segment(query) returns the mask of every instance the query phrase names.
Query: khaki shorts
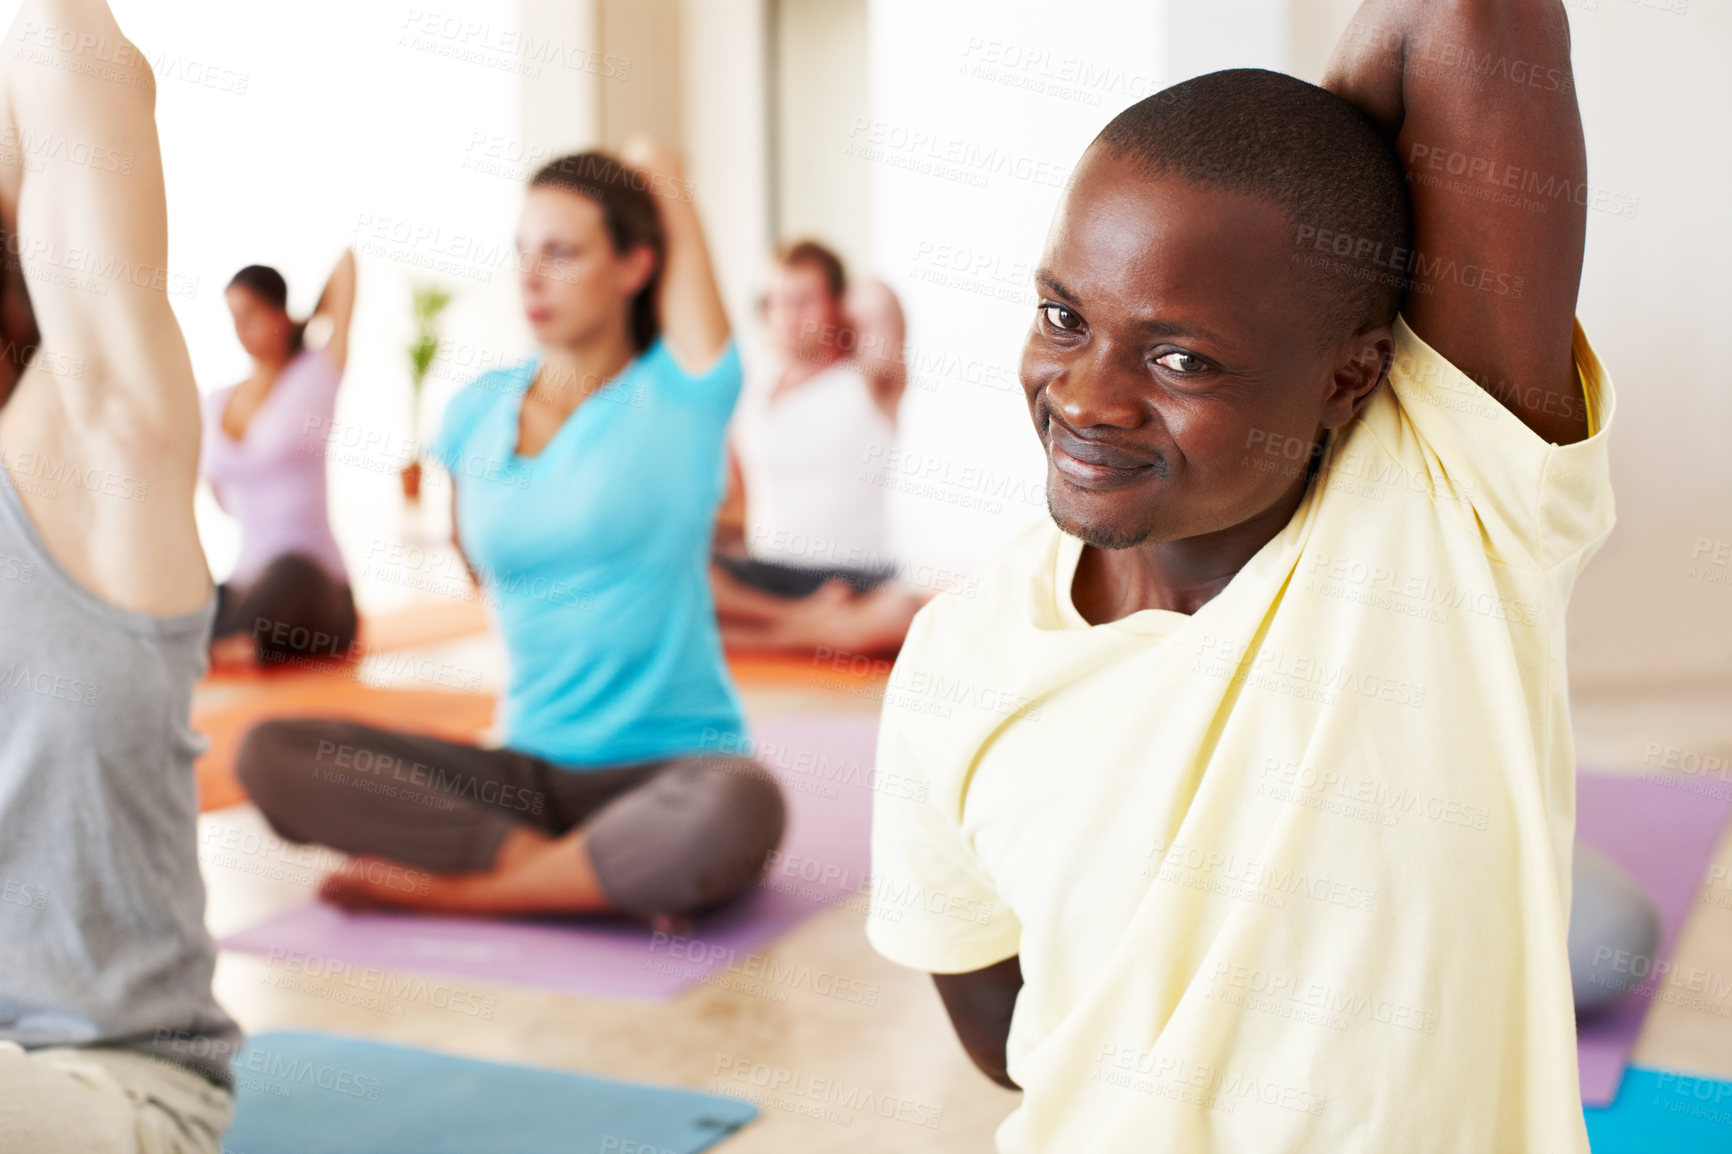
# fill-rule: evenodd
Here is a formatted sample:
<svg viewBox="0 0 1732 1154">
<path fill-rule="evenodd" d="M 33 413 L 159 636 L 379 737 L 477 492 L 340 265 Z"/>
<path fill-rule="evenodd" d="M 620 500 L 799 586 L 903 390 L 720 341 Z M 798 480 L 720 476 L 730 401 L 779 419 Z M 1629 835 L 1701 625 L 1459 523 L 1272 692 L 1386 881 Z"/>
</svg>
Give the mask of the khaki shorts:
<svg viewBox="0 0 1732 1154">
<path fill-rule="evenodd" d="M 230 1124 L 234 1109 L 232 1095 L 190 1070 L 133 1051 L 92 1047 L 25 1050 L 13 1042 L 0 1041 L 0 1150 L 14 1154 L 221 1154 L 221 1137 Z"/>
</svg>

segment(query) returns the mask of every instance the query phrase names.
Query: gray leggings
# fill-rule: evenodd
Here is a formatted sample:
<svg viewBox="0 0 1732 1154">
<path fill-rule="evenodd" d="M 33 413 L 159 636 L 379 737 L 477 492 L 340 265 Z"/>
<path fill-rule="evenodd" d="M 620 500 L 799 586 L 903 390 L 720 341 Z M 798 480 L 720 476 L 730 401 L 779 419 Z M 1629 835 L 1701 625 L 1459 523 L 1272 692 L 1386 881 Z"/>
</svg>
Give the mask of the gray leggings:
<svg viewBox="0 0 1732 1154">
<path fill-rule="evenodd" d="M 248 731 L 236 760 L 239 779 L 275 831 L 291 841 L 326 845 L 345 853 L 373 855 L 438 874 L 489 870 L 509 832 L 525 826 L 556 837 L 580 826 L 602 891 L 619 909 L 638 914 L 690 915 L 718 906 L 754 886 L 783 833 L 786 812 L 780 788 L 766 770 L 750 758 L 708 753 L 604 769 L 573 770 L 511 749 L 488 749 L 338 720 L 265 721 Z"/>
<path fill-rule="evenodd" d="M 1574 846 L 1572 881 L 1573 899 L 1567 938 L 1576 1013 L 1588 1014 L 1620 999 L 1629 990 L 1643 983 L 1631 973 L 1648 974 L 1658 947 L 1662 929 L 1658 912 L 1646 893 L 1623 870 L 1597 851 L 1579 841 Z"/>
</svg>

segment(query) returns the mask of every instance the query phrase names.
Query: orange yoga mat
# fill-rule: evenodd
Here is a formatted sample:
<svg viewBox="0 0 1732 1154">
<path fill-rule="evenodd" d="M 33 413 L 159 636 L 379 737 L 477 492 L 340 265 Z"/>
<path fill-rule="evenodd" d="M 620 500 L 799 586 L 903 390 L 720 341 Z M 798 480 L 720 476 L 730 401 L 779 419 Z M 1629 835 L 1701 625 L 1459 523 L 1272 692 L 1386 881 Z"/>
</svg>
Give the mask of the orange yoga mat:
<svg viewBox="0 0 1732 1154">
<path fill-rule="evenodd" d="M 728 650 L 727 659 L 735 678 L 745 684 L 830 687 L 852 690 L 861 685 L 886 681 L 893 657 L 873 657 L 823 649 L 816 653 Z M 359 640 L 360 652 L 396 651 L 431 645 L 484 633 L 491 626 L 480 601 L 442 600 L 427 602 L 363 618 Z M 227 669 L 211 674 L 214 681 L 270 684 L 283 674 L 267 671 Z"/>
<path fill-rule="evenodd" d="M 796 688 L 803 687 L 858 693 L 862 687 L 876 686 L 886 682 L 894 659 L 890 657 L 869 657 L 841 652 L 787 653 L 764 651 L 729 651 L 726 656 L 731 672 L 739 684 Z"/>
<path fill-rule="evenodd" d="M 220 808 L 246 800 L 234 772 L 235 757 L 245 732 L 258 722 L 274 718 L 319 716 L 344 718 L 383 727 L 401 728 L 458 741 L 474 741 L 492 721 L 495 699 L 490 695 L 450 691 L 370 687 L 353 680 L 353 666 L 340 666 L 327 670 L 286 672 L 266 675 L 261 689 L 238 702 L 211 709 L 193 711 L 193 728 L 209 738 L 209 748 L 196 764 L 201 812 Z"/>
</svg>

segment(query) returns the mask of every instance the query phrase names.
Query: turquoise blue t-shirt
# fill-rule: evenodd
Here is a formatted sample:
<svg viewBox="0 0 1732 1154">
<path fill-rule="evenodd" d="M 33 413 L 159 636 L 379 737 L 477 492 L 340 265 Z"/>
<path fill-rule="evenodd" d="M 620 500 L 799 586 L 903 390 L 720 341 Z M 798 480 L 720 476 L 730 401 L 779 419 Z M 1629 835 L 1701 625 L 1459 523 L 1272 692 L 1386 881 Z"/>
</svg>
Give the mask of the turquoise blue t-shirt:
<svg viewBox="0 0 1732 1154">
<path fill-rule="evenodd" d="M 539 357 L 474 380 L 451 400 L 430 453 L 455 478 L 457 527 L 464 550 L 485 585 L 508 651 L 510 674 L 501 714 L 505 745 L 579 770 L 732 746 L 746 735 L 741 704 L 724 659 L 707 572 L 714 520 L 725 490 L 724 432 L 742 386 L 741 360 L 733 343 L 704 376 L 688 376 L 659 340 L 577 408 L 537 456 L 516 454 L 522 399 L 539 366 Z"/>
</svg>

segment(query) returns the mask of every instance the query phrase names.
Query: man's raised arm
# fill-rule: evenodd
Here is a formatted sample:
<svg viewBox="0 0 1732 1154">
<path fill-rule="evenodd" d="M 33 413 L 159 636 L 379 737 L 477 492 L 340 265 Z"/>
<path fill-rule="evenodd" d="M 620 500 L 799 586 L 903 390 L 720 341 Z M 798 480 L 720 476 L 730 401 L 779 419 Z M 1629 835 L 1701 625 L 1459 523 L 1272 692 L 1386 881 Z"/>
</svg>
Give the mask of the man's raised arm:
<svg viewBox="0 0 1732 1154">
<path fill-rule="evenodd" d="M 6 37 L 0 73 L 6 116 L 20 156 L 40 156 L 0 176 L 0 208 L 16 230 L 7 257 L 18 261 L 27 282 L 43 355 L 75 356 L 85 372 L 55 378 L 67 394 L 65 412 L 73 420 L 104 420 L 121 405 L 129 420 L 197 445 L 197 396 L 186 348 L 168 300 L 166 201 L 154 115 L 155 81 L 143 54 L 124 37 L 104 0 L 24 0 Z"/>
<path fill-rule="evenodd" d="M 24 0 L 0 47 L 0 124 L 10 135 L 16 164 L 0 164 L 0 222 L 6 229 L 5 258 L 28 285 L 28 313 L 40 340 L 0 411 L 0 455 L 8 469 L 36 479 L 17 491 L 54 558 L 75 581 L 122 608 L 158 615 L 190 613 L 209 603 L 210 581 L 193 514 L 199 443 L 199 402 L 187 350 L 168 298 L 180 282 L 167 271 L 167 209 L 154 113 L 155 81 L 145 57 L 122 34 L 104 0 Z M 10 333 L 21 326 L 22 294 L 10 291 L 0 303 Z"/>
<path fill-rule="evenodd" d="M 1479 383 L 1539 436 L 1564 445 L 1587 436 L 1586 411 L 1573 363 L 1572 336 L 1586 225 L 1586 158 L 1569 52 L 1569 29 L 1561 0 L 1365 0 L 1337 47 L 1323 85 L 1362 106 L 1391 134 L 1409 178 L 1414 220 L 1414 251 L 1404 315 L 1416 334 Z"/>
</svg>

